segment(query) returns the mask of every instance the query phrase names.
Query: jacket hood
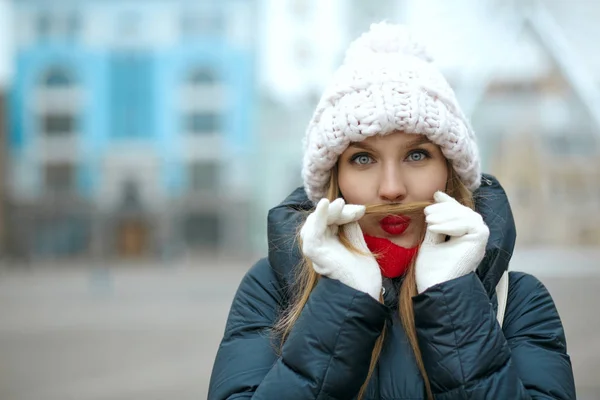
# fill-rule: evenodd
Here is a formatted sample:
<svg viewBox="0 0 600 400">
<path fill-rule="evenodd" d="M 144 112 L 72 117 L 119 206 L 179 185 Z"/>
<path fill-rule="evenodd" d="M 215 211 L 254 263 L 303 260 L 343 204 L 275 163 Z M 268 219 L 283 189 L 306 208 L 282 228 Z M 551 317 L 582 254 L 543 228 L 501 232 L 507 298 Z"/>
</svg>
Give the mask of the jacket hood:
<svg viewBox="0 0 600 400">
<path fill-rule="evenodd" d="M 496 286 L 502 275 L 508 268 L 509 262 L 513 253 L 516 237 L 516 230 L 512 213 L 506 193 L 495 177 L 483 173 L 481 186 L 474 192 L 475 207 L 477 212 L 481 214 L 490 231 L 485 256 L 477 269 L 477 273 L 491 299 L 494 294 Z M 268 218 L 268 228 L 269 262 L 283 287 L 288 287 L 293 282 L 295 271 L 301 260 L 301 254 L 296 238 L 299 227 L 313 207 L 313 203 L 308 198 L 303 188 L 297 188 L 283 202 L 269 211 Z"/>
</svg>

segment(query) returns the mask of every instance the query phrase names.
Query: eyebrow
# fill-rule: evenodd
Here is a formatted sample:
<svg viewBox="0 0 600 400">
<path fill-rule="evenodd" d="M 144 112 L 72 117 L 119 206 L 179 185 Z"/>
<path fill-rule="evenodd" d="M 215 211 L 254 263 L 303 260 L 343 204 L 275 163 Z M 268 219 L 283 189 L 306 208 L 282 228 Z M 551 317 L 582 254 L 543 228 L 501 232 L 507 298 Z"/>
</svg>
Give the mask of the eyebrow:
<svg viewBox="0 0 600 400">
<path fill-rule="evenodd" d="M 409 147 L 416 146 L 423 144 L 427 144 L 432 143 L 426 136 L 422 135 L 417 135 L 416 134 L 417 138 L 407 143 L 405 147 Z"/>
<path fill-rule="evenodd" d="M 367 150 L 373 152 L 375 152 L 375 149 L 367 144 L 366 144 L 359 142 L 354 142 L 349 145 L 349 148 L 354 148 Z"/>
<path fill-rule="evenodd" d="M 416 138 L 406 142 L 402 147 L 407 148 L 413 147 L 424 144 L 430 144 L 432 143 L 426 136 L 418 134 Z M 375 152 L 375 149 L 367 144 L 360 142 L 354 142 L 349 145 L 350 149 L 351 148 L 363 149 L 368 151 Z"/>
</svg>

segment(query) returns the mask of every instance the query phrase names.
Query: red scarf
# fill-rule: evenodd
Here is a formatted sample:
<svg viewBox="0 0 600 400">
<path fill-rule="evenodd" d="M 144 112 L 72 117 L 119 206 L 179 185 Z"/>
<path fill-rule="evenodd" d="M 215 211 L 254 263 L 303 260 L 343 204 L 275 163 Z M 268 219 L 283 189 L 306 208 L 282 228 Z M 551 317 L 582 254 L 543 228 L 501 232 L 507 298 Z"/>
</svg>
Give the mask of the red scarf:
<svg viewBox="0 0 600 400">
<path fill-rule="evenodd" d="M 365 241 L 370 251 L 378 255 L 377 259 L 383 276 L 390 278 L 394 278 L 402 276 L 407 270 L 411 262 L 418 252 L 419 247 L 409 248 L 405 248 L 397 245 L 386 239 L 364 235 Z"/>
</svg>

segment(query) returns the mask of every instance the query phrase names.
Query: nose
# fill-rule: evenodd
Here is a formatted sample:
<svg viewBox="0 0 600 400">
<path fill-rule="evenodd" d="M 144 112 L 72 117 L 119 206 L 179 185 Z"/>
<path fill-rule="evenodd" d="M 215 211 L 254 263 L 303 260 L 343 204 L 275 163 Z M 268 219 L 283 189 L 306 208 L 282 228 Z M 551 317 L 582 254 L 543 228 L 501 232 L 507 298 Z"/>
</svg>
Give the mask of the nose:
<svg viewBox="0 0 600 400">
<path fill-rule="evenodd" d="M 382 173 L 382 174 L 379 186 L 379 196 L 382 201 L 396 203 L 400 202 L 407 196 L 407 191 L 405 183 L 400 172 L 395 166 L 388 166 Z"/>
</svg>

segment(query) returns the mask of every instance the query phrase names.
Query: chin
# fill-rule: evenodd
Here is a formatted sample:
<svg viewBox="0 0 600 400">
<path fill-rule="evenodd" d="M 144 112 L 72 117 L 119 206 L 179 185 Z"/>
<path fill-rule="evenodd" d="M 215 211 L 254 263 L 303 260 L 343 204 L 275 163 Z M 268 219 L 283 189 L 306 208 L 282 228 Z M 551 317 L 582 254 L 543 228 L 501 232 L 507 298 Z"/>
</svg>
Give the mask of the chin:
<svg viewBox="0 0 600 400">
<path fill-rule="evenodd" d="M 412 248 L 416 246 L 417 245 L 416 240 L 412 237 L 407 237 L 401 236 L 403 237 L 393 237 L 389 239 L 390 241 L 398 246 L 406 248 Z"/>
</svg>

